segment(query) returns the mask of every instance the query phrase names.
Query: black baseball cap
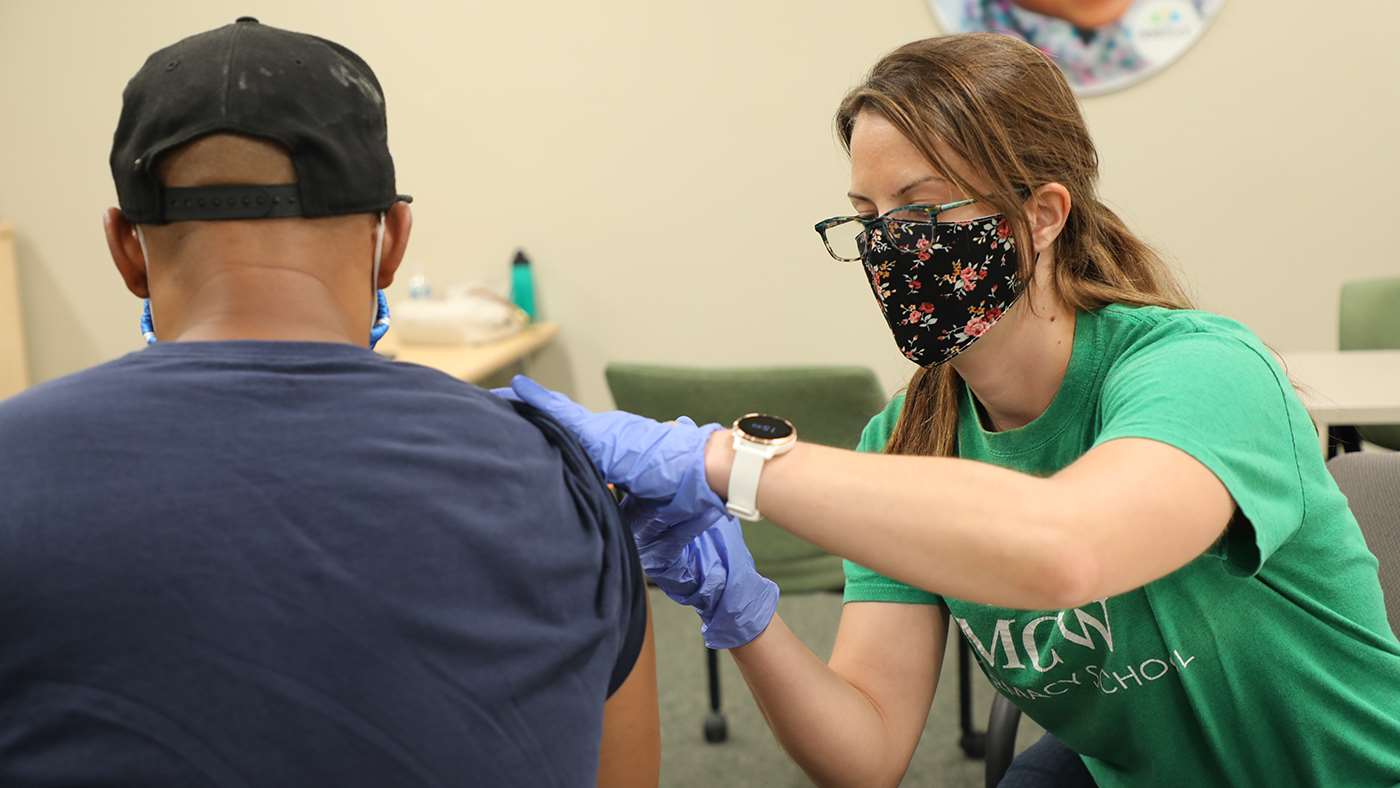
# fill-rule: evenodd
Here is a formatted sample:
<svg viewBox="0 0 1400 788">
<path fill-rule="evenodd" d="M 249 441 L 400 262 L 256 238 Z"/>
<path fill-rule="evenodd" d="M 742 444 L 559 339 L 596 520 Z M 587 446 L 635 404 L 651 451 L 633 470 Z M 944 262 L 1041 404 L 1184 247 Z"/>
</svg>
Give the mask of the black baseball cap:
<svg viewBox="0 0 1400 788">
<path fill-rule="evenodd" d="M 394 167 L 387 143 L 387 125 L 382 88 L 370 67 L 350 49 L 318 37 L 262 25 L 253 17 L 241 17 L 234 23 L 186 38 L 152 54 L 124 89 L 121 115 L 114 136 L 110 164 L 122 213 L 133 223 L 161 224 L 173 221 L 326 216 L 384 211 L 395 202 L 413 199 L 396 193 Z M 296 172 L 296 183 L 281 185 L 223 185 L 171 189 L 160 184 L 154 164 L 163 153 L 212 133 L 234 133 L 278 143 L 288 151 Z"/>
</svg>

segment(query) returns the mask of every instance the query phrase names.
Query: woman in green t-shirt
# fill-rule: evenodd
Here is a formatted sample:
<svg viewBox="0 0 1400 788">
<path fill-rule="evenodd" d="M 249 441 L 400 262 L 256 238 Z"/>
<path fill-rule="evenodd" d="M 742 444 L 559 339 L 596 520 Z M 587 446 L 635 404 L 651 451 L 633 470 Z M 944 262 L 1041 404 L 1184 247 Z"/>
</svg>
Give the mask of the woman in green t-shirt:
<svg viewBox="0 0 1400 788">
<path fill-rule="evenodd" d="M 853 215 L 817 224 L 832 256 L 860 264 L 902 352 L 920 366 L 905 393 L 869 423 L 857 453 L 796 442 L 781 419 L 755 419 L 728 432 L 683 421 L 666 426 L 625 413 L 592 414 L 522 378 L 514 393 L 555 416 L 577 434 L 606 478 L 631 492 L 627 508 L 647 572 L 668 595 L 699 610 L 707 644 L 731 651 L 779 741 L 816 782 L 837 785 L 893 785 L 903 776 L 926 722 L 950 625 L 965 635 L 992 683 L 1052 735 L 1021 756 L 1009 777 L 1019 784 L 1182 785 L 1400 785 L 1400 645 L 1386 620 L 1375 560 L 1324 464 L 1313 427 L 1273 354 L 1239 323 L 1192 309 L 1161 261 L 1096 195 L 1097 155 L 1071 91 L 1048 58 L 1013 38 L 982 34 L 915 41 L 886 56 L 841 105 L 836 127 L 851 156 Z M 847 560 L 846 604 L 832 657 L 824 664 L 776 616 L 777 588 L 757 574 L 730 510 L 765 518 Z"/>
</svg>

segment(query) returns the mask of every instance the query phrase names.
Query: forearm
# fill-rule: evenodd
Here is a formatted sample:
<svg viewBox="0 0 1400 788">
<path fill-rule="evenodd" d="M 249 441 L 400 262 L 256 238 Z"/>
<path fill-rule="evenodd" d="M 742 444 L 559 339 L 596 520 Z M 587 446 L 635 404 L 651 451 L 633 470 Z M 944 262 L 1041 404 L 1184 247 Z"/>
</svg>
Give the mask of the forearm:
<svg viewBox="0 0 1400 788">
<path fill-rule="evenodd" d="M 766 519 L 834 554 L 843 556 L 902 582 L 959 599 L 1010 607 L 1044 610 L 1072 604 L 1094 584 L 1091 556 L 1078 549 L 1073 531 L 1064 524 L 1073 515 L 1053 482 L 995 466 L 960 459 L 866 454 L 801 443 L 786 455 L 767 463 L 760 484 L 758 504 Z M 718 434 L 707 456 L 707 471 L 712 487 L 723 496 L 726 492 L 731 451 Z"/>
<path fill-rule="evenodd" d="M 730 651 L 771 729 L 785 750 L 817 784 L 827 786 L 873 786 L 897 784 L 909 757 L 888 751 L 896 737 L 886 730 L 885 720 L 871 699 L 820 659 L 775 615 L 767 629 L 755 641 Z"/>
</svg>

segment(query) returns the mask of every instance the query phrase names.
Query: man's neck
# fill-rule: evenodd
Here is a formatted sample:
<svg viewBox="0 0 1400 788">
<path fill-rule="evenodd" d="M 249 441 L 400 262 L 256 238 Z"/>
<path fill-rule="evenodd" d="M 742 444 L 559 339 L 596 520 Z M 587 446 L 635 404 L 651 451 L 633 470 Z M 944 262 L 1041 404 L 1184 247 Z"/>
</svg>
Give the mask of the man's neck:
<svg viewBox="0 0 1400 788">
<path fill-rule="evenodd" d="M 169 340 L 173 342 L 204 342 L 246 340 L 316 342 L 365 345 L 365 342 L 354 343 L 342 332 L 330 331 L 321 326 L 310 324 L 299 325 L 285 320 L 273 321 L 253 313 L 239 315 L 233 314 L 209 317 L 190 324 L 188 328 Z"/>
<path fill-rule="evenodd" d="M 362 299 L 305 272 L 278 267 L 252 268 L 239 267 L 203 279 L 187 290 L 152 299 L 157 336 L 165 342 L 249 340 L 328 342 L 367 345 L 371 305 L 367 291 Z"/>
</svg>

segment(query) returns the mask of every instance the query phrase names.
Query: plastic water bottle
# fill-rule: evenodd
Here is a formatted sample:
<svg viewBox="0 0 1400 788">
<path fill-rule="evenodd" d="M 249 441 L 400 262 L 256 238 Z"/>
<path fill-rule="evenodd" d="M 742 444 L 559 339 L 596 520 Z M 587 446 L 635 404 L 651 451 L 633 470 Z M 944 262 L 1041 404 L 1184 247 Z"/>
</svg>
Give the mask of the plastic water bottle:
<svg viewBox="0 0 1400 788">
<path fill-rule="evenodd" d="M 511 299 L 514 304 L 527 314 L 532 322 L 536 319 L 535 291 L 530 261 L 523 251 L 518 249 L 512 262 L 511 291 Z"/>
<path fill-rule="evenodd" d="M 411 277 L 408 284 L 408 296 L 410 300 L 417 300 L 428 299 L 431 295 L 431 287 L 425 275 L 420 272 Z"/>
</svg>

